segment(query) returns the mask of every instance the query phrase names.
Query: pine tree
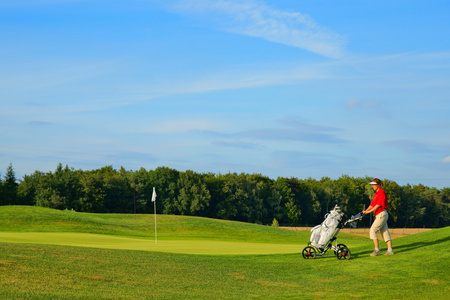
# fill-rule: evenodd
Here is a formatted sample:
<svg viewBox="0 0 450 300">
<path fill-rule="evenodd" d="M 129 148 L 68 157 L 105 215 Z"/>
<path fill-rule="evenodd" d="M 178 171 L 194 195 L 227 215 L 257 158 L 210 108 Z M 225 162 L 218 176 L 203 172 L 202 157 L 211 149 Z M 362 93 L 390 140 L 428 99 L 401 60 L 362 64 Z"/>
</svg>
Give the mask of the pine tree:
<svg viewBox="0 0 450 300">
<path fill-rule="evenodd" d="M 17 199 L 18 199 L 17 195 L 18 185 L 13 168 L 12 164 L 10 164 L 7 169 L 7 172 L 4 178 L 2 189 L 2 196 L 0 199 L 1 202 L 0 205 L 13 205 L 17 204 Z"/>
</svg>

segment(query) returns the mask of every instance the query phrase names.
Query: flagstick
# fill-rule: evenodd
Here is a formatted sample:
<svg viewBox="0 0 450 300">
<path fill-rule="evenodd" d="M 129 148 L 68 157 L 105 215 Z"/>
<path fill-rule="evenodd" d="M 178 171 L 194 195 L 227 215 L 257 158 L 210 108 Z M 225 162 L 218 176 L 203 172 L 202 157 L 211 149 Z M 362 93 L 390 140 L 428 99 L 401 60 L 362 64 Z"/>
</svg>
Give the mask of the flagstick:
<svg viewBox="0 0 450 300">
<path fill-rule="evenodd" d="M 157 230 L 156 215 L 156 201 L 154 201 L 154 211 L 155 227 L 155 244 L 157 244 Z"/>
<path fill-rule="evenodd" d="M 153 187 L 153 190 L 152 197 L 151 201 L 154 202 L 154 212 L 155 228 L 155 244 L 157 244 L 157 231 L 156 214 L 156 199 L 157 195 L 156 194 L 155 187 Z"/>
</svg>

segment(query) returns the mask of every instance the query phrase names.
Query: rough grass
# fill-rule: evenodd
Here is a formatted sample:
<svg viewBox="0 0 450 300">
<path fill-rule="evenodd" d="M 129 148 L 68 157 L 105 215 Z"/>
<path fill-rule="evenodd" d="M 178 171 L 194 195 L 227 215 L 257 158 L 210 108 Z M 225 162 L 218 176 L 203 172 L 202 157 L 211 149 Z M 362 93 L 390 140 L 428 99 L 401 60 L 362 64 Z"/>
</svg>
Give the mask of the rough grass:
<svg viewBox="0 0 450 300">
<path fill-rule="evenodd" d="M 340 262 L 330 253 L 314 260 L 304 260 L 299 254 L 309 239 L 309 235 L 295 235 L 287 239 L 299 240 L 299 253 L 266 255 L 200 255 L 145 251 L 104 249 L 35 244 L 0 243 L 0 299 L 7 299 L 305 299 L 323 297 L 361 299 L 447 299 L 450 285 L 450 227 L 395 239 L 394 244 L 395 256 L 369 257 L 373 246 L 370 240 L 357 237 L 351 239 L 343 238 L 352 251 L 352 259 Z M 201 226 L 207 226 L 209 220 L 201 220 L 201 225 L 188 225 L 183 229 L 187 236 L 204 239 L 213 232 L 217 240 L 232 241 L 233 237 L 226 233 L 220 234 L 221 230 L 205 229 L 206 233 L 202 233 Z M 264 242 L 268 237 L 263 234 L 268 229 L 268 236 L 274 239 L 275 244 L 281 240 L 272 237 L 278 232 L 283 236 L 282 229 L 253 225 L 241 232 L 242 237 L 254 235 L 253 242 Z M 123 236 L 140 236 L 147 229 L 128 230 L 120 218 L 113 216 L 119 222 L 111 227 L 116 237 L 121 230 L 127 233 Z M 15 220 L 11 217 L 5 222 L 0 218 L 0 230 L 13 231 Z M 39 227 L 54 228 L 46 222 L 54 222 L 51 217 L 38 216 L 42 219 L 33 223 Z M 54 214 L 58 216 L 56 222 L 61 222 L 61 212 L 44 210 L 37 213 L 33 210 L 35 214 Z M 19 220 L 16 228 L 23 233 L 37 230 L 27 230 L 27 226 Z M 103 234 L 108 233 L 108 224 L 113 221 L 105 216 L 103 220 Z M 92 228 L 90 215 L 82 215 L 86 227 Z M 173 239 L 177 230 L 175 225 L 165 233 Z M 128 226 L 137 227 L 132 221 Z M 0 216 L 5 211 L 0 207 Z M 23 208 L 12 208 L 19 212 Z M 67 226 L 59 224 L 54 226 Z"/>
</svg>

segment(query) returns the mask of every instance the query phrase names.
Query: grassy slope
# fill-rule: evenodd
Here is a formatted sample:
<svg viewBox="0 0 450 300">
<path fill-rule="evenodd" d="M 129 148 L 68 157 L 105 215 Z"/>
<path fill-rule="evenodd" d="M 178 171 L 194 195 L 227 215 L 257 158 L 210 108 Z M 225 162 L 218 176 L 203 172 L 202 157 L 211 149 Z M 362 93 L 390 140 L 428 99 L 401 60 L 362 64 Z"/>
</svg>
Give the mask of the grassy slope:
<svg viewBox="0 0 450 300">
<path fill-rule="evenodd" d="M 0 231 L 31 232 L 78 232 L 149 238 L 154 238 L 154 215 L 112 214 L 94 214 L 63 211 L 37 207 L 13 206 L 2 206 L 0 210 Z M 294 232 L 260 225 L 205 218 L 183 216 L 157 215 L 158 239 L 164 240 L 177 239 L 213 239 L 223 241 L 277 242 L 275 243 L 297 243 L 309 236 L 309 232 Z"/>
<path fill-rule="evenodd" d="M 447 299 L 450 284 L 450 228 L 443 228 L 394 240 L 395 257 L 369 257 L 372 247 L 370 240 L 352 249 L 352 259 L 348 261 L 339 261 L 330 254 L 315 260 L 303 260 L 299 254 L 239 256 L 209 256 L 121 250 L 95 249 L 72 247 L 0 243 L 0 298 L 17 299 L 152 299 L 196 298 L 201 299 L 247 299 L 251 298 L 276 299 L 310 299 L 318 297 L 342 297 L 356 299 L 366 298 L 385 299 Z M 55 228 L 45 223 L 52 222 L 64 227 L 71 217 L 65 217 L 59 212 L 46 210 L 37 213 L 32 209 L 35 214 L 56 214 L 56 219 L 41 216 L 30 224 L 31 230 Z M 212 234 L 218 239 L 234 239 L 230 235 L 219 230 L 210 229 L 202 233 L 198 225 L 183 224 L 183 234 L 205 238 Z M 140 235 L 140 230 L 130 229 L 138 227 L 135 222 L 127 225 L 121 221 L 124 216 L 114 216 L 116 225 L 111 225 L 115 234 L 124 232 L 129 236 Z M 0 230 L 27 230 L 26 222 L 10 218 L 4 222 L 5 210 L 0 208 Z M 241 232 L 241 236 L 254 236 L 255 241 L 267 240 L 267 236 L 260 238 L 260 230 L 269 229 L 268 235 L 274 238 L 269 226 L 250 226 L 245 234 Z M 88 224 L 93 221 L 88 214 L 81 214 L 87 228 L 96 227 Z M 172 237 L 180 233 L 174 228 L 164 234 Z M 302 235 L 295 235 L 287 238 L 298 239 Z M 20 212 L 23 208 L 7 208 Z M 188 218 L 178 224 L 190 223 Z M 107 223 L 102 230 L 109 232 Z M 27 212 L 23 212 L 23 218 L 28 219 Z M 309 237 L 308 233 L 304 236 L 306 244 Z M 251 234 L 251 228 L 259 228 Z M 112 221 L 107 218 L 100 223 Z M 94 215 L 94 219 L 102 216 Z M 281 230 L 275 230 L 282 235 Z"/>
</svg>

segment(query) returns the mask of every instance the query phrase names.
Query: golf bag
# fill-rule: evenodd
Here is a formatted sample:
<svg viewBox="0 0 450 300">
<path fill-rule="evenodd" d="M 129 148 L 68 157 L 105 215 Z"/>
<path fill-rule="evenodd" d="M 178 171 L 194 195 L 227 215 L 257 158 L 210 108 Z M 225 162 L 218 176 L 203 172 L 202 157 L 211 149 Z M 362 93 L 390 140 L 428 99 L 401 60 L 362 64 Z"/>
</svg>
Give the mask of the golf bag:
<svg viewBox="0 0 450 300">
<path fill-rule="evenodd" d="M 319 248 L 323 248 L 328 242 L 335 231 L 344 214 L 341 212 L 340 208 L 336 205 L 333 210 L 329 211 L 331 212 L 327 214 L 326 213 L 324 222 L 322 224 L 318 225 L 311 229 L 311 235 L 310 242 L 314 247 Z"/>
</svg>

